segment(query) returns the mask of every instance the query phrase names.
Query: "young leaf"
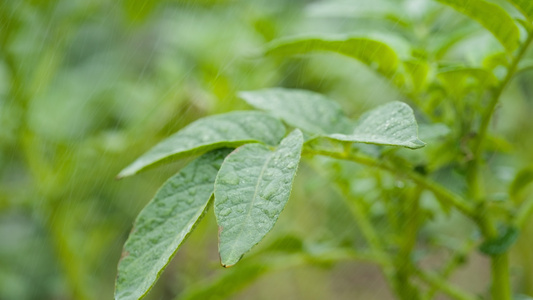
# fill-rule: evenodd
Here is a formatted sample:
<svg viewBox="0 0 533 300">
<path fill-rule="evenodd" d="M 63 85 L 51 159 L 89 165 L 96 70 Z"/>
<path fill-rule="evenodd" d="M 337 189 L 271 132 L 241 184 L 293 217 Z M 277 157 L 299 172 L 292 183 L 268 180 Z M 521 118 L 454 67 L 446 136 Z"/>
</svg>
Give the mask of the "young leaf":
<svg viewBox="0 0 533 300">
<path fill-rule="evenodd" d="M 386 44 L 369 38 L 361 37 L 352 37 L 341 39 L 331 39 L 319 37 L 310 37 L 308 38 L 298 38 L 286 39 L 275 42 L 267 49 L 266 54 L 275 55 L 290 55 L 303 54 L 318 51 L 327 51 L 334 52 L 354 58 L 371 67 L 375 66 L 376 71 L 387 77 L 391 77 L 395 73 L 398 63 L 398 57 L 394 50 Z"/>
<path fill-rule="evenodd" d="M 115 295 L 115 300 L 140 299 L 149 291 L 181 244 L 206 211 L 210 199 L 213 193 L 216 175 L 224 158 L 232 150 L 228 149 L 220 149 L 209 153 L 205 154 L 188 165 L 164 184 L 152 200 L 141 212 L 138 216 L 133 229 L 124 247 L 123 256 L 118 267 Z"/>
<path fill-rule="evenodd" d="M 339 134 L 334 134 L 327 136 L 333 139 L 350 142 L 354 142 L 384 145 L 401 146 L 413 149 L 421 148 L 426 144 L 418 139 L 418 127 L 412 109 L 405 103 L 395 101 L 381 106 L 364 114 L 361 118 L 353 133 L 349 135 Z"/>
<path fill-rule="evenodd" d="M 179 158 L 193 154 L 200 154 L 214 149 L 226 147 L 236 147 L 246 143 L 259 142 L 272 145 L 276 145 L 285 134 L 285 129 L 282 123 L 277 119 L 265 113 L 253 111 L 243 111 L 211 116 L 197 120 L 161 142 L 144 154 L 131 164 L 120 172 L 118 178 L 133 175 L 146 168 L 169 160 Z"/>
<path fill-rule="evenodd" d="M 513 245 L 518 238 L 520 233 L 519 229 L 512 227 L 506 227 L 500 234 L 497 238 L 485 241 L 479 246 L 479 250 L 483 253 L 489 255 L 496 255 L 504 253 Z"/>
<path fill-rule="evenodd" d="M 254 107 L 271 113 L 284 121 L 288 124 L 313 134 L 345 133 L 350 131 L 353 127 L 337 103 L 320 94 L 304 90 L 275 88 L 256 91 L 242 92 L 238 96 Z"/>
<path fill-rule="evenodd" d="M 438 0 L 438 1 L 451 7 L 457 11 L 466 15 L 479 23 L 493 34 L 509 53 L 511 52 L 519 46 L 519 40 L 520 36 L 518 28 L 511 17 L 506 12 L 506 11 L 497 5 L 483 0 L 471 0 L 467 1 L 461 0 Z"/>
<path fill-rule="evenodd" d="M 225 159 L 215 182 L 215 213 L 219 229 L 219 250 L 222 266 L 228 267 L 233 265 L 268 233 L 274 225 L 289 198 L 294 177 L 300 160 L 303 141 L 303 134 L 297 129 L 282 140 L 275 152 L 260 144 L 248 144 L 237 149 Z"/>
<path fill-rule="evenodd" d="M 508 0 L 518 9 L 531 21 L 533 21 L 533 1 L 529 0 Z"/>
</svg>

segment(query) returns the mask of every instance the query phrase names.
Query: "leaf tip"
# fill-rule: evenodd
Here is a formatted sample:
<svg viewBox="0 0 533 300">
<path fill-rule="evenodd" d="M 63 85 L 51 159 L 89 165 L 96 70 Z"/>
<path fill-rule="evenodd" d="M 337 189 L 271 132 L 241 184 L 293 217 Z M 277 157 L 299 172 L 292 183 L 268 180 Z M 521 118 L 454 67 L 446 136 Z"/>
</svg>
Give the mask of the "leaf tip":
<svg viewBox="0 0 533 300">
<path fill-rule="evenodd" d="M 418 149 L 422 148 L 426 146 L 426 143 L 419 139 L 417 139 L 411 142 L 412 144 L 411 149 Z"/>
</svg>

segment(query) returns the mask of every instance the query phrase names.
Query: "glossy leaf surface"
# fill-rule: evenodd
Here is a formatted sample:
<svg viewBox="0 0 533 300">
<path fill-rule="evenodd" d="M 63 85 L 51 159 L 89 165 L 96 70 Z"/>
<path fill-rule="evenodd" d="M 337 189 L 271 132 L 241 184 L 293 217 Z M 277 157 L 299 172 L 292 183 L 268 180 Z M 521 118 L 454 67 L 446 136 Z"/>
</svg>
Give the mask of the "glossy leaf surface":
<svg viewBox="0 0 533 300">
<path fill-rule="evenodd" d="M 468 16 L 479 23 L 493 34 L 504 47 L 507 51 L 511 52 L 517 48 L 519 44 L 519 40 L 520 36 L 518 28 L 512 18 L 508 15 L 506 11 L 497 5 L 483 0 L 470 0 L 465 2 L 464 0 L 438 0 L 438 1 L 451 7 L 457 11 Z"/>
<path fill-rule="evenodd" d="M 412 110 L 407 104 L 395 101 L 381 106 L 364 114 L 360 119 L 352 134 L 348 135 L 340 134 L 332 134 L 327 137 L 342 141 L 374 144 L 383 145 L 400 146 L 414 149 L 422 147 L 426 144 L 418 139 L 418 127 Z"/>
<path fill-rule="evenodd" d="M 239 96 L 255 108 L 269 112 L 278 117 L 288 124 L 301 129 L 307 132 L 316 134 L 345 133 L 350 131 L 353 126 L 350 121 L 344 114 L 340 106 L 335 102 L 318 93 L 304 90 L 275 88 L 256 91 L 244 92 L 239 93 Z"/>
<path fill-rule="evenodd" d="M 184 240 L 204 214 L 208 206 L 209 200 L 213 194 L 215 178 L 224 158 L 231 150 L 227 149 L 220 149 L 203 155 L 188 165 L 164 184 L 151 201 L 141 212 L 138 216 L 133 229 L 124 247 L 122 258 L 118 267 L 118 275 L 116 285 L 115 299 L 140 299 L 149 291 Z"/>
<path fill-rule="evenodd" d="M 396 70 L 398 63 L 398 57 L 394 50 L 385 43 L 365 37 L 351 37 L 339 39 L 331 39 L 323 37 L 311 37 L 307 38 L 300 38 L 286 39 L 275 42 L 267 49 L 266 54 L 277 55 L 293 55 L 302 54 L 319 51 L 325 51 L 338 53 L 358 60 L 371 67 L 375 67 L 376 71 L 387 77 L 392 76 Z"/>
<path fill-rule="evenodd" d="M 260 144 L 248 144 L 237 149 L 225 159 L 216 180 L 215 187 L 215 213 L 219 227 L 219 252 L 222 266 L 229 267 L 236 263 L 271 230 L 289 198 L 294 177 L 300 160 L 303 141 L 303 135 L 300 130 L 296 129 L 283 140 L 274 152 Z"/>
<path fill-rule="evenodd" d="M 283 125 L 280 121 L 265 113 L 253 111 L 241 111 L 207 117 L 198 120 L 190 124 L 168 138 L 158 144 L 120 172 L 118 178 L 133 175 L 146 168 L 169 160 L 179 158 L 193 154 L 200 154 L 215 149 L 225 147 L 236 147 L 246 143 L 259 142 L 271 145 L 276 145 L 285 134 L 285 129 Z"/>
</svg>

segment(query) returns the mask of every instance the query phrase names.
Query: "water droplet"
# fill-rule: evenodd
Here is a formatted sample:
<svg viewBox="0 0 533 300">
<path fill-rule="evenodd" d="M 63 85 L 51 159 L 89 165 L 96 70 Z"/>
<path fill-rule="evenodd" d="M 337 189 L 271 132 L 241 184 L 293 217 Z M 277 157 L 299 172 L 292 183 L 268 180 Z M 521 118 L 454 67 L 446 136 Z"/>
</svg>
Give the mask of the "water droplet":
<svg viewBox="0 0 533 300">
<path fill-rule="evenodd" d="M 227 216 L 233 211 L 229 208 L 224 208 L 226 209 L 222 209 L 219 213 L 220 216 Z"/>
<path fill-rule="evenodd" d="M 236 174 L 232 173 L 227 173 L 222 176 L 221 175 L 220 182 L 222 182 L 224 184 L 236 185 L 239 184 L 239 178 Z"/>
<path fill-rule="evenodd" d="M 275 218 L 277 214 L 277 210 L 273 209 L 266 209 L 262 210 L 264 211 L 266 215 L 270 218 Z"/>
</svg>

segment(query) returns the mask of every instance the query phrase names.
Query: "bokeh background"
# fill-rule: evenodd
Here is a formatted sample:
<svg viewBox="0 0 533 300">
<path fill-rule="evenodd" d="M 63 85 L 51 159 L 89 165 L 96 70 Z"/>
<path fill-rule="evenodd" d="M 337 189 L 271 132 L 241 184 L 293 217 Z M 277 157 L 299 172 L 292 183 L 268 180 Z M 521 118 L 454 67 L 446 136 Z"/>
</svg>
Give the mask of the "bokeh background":
<svg viewBox="0 0 533 300">
<path fill-rule="evenodd" d="M 453 30 L 460 30 L 468 39 L 452 46 L 444 57 L 451 62 L 478 64 L 489 51 L 498 50 L 497 42 L 477 24 L 432 1 L 195 0 L 0 0 L 0 300 L 82 299 L 111 299 L 121 249 L 137 214 L 155 193 L 158 187 L 184 164 L 184 160 L 118 181 L 116 174 L 154 144 L 200 116 L 250 108 L 235 96 L 237 91 L 277 86 L 304 88 L 324 93 L 339 102 L 348 114 L 354 118 L 375 105 L 403 98 L 396 89 L 357 61 L 326 53 L 288 58 L 261 56 L 265 44 L 280 37 L 321 33 L 348 34 L 374 34 L 388 37 L 398 51 L 414 37 L 403 35 L 405 28 L 413 28 L 416 35 L 431 32 L 428 49 Z M 325 177 L 352 173 L 361 178 L 358 193 L 379 199 L 375 181 L 366 178 L 374 171 L 354 165 L 332 165 L 335 175 L 310 165 L 301 166 L 290 202 L 272 233 L 234 270 L 224 270 L 218 264 L 216 226 L 212 210 L 180 250 L 147 299 L 196 298 L 205 299 L 393 299 L 378 268 L 364 259 L 331 262 L 321 254 L 342 246 L 364 244 L 358 228 L 341 196 L 330 185 Z M 504 95 L 504 105 L 497 114 L 498 149 L 507 149 L 516 169 L 502 165 L 497 174 L 504 184 L 509 182 L 520 165 L 531 164 L 533 146 L 532 125 L 532 73 L 518 77 Z M 475 292 L 484 293 L 490 277 L 490 264 L 483 255 L 473 254 L 452 281 Z M 513 283 L 521 293 L 533 293 L 533 256 L 528 239 L 522 237 L 513 253 Z M 455 215 L 435 219 L 422 234 L 461 239 L 472 232 L 472 224 Z M 431 266 L 450 254 L 443 250 L 426 256 L 424 264 Z M 401 193 L 401 185 L 387 177 L 390 193 Z M 307 252 L 306 260 L 291 253 Z"/>
</svg>

